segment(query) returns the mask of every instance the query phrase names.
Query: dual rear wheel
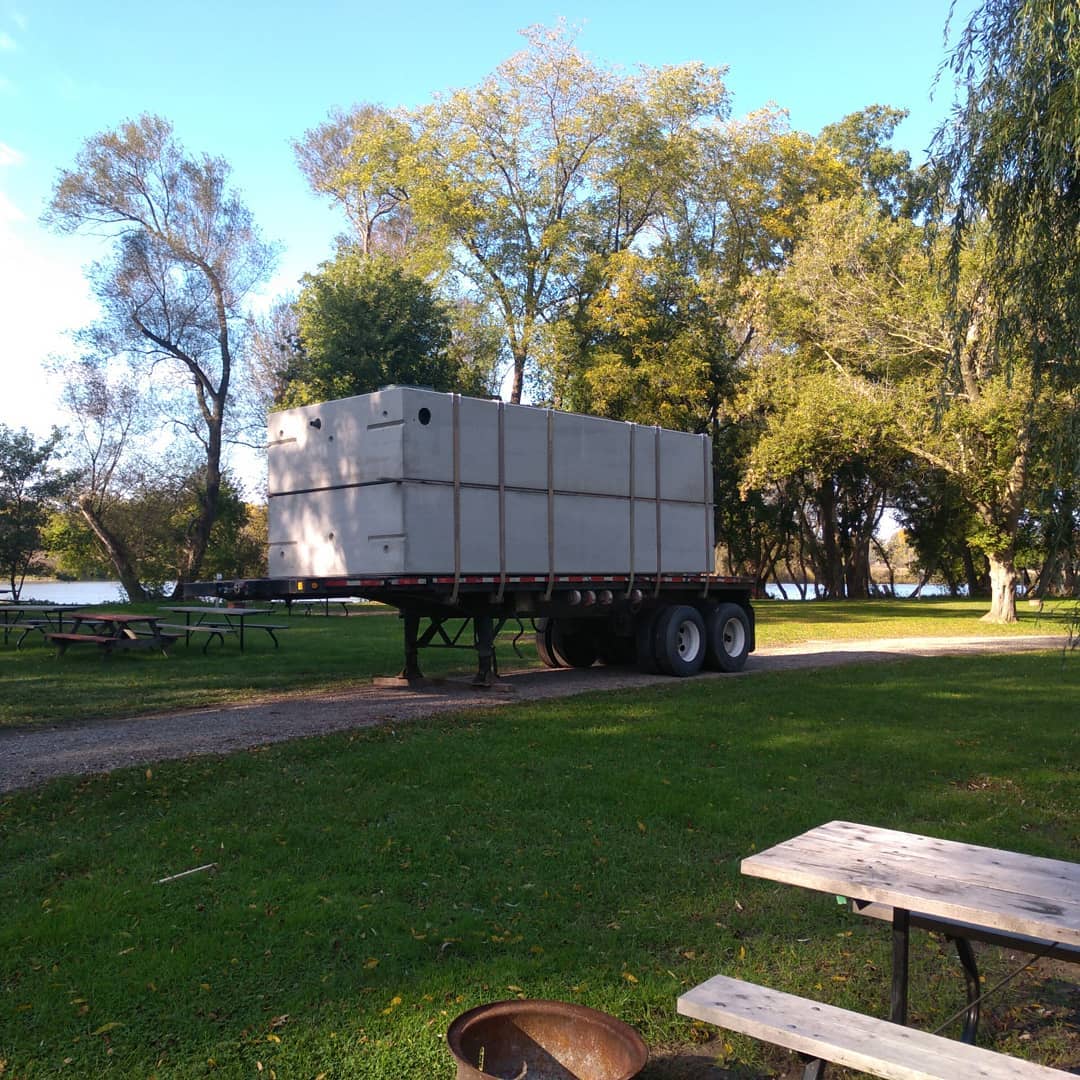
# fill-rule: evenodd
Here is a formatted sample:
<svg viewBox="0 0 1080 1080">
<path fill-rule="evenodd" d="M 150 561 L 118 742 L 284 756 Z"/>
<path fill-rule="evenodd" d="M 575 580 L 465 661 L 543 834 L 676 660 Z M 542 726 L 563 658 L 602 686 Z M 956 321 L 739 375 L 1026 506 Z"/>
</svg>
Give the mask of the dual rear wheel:
<svg viewBox="0 0 1080 1080">
<path fill-rule="evenodd" d="M 589 667 L 599 658 L 608 663 L 634 662 L 639 670 L 648 673 L 662 672 L 677 677 L 691 676 L 706 668 L 726 672 L 740 671 L 744 666 L 751 641 L 750 621 L 746 611 L 734 602 L 698 606 L 688 605 L 671 605 L 639 614 L 632 637 L 616 636 L 608 624 L 600 620 L 537 619 L 536 624 L 536 645 L 541 661 L 550 667 Z"/>
</svg>

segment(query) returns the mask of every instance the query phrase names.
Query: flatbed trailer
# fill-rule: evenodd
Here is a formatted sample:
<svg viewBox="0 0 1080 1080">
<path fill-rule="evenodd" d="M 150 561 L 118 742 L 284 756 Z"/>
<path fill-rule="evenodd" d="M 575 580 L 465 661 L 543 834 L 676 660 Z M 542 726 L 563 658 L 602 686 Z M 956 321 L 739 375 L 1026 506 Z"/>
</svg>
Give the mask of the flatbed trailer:
<svg viewBox="0 0 1080 1080">
<path fill-rule="evenodd" d="M 755 643 L 750 581 L 715 574 L 712 448 L 710 437 L 410 387 L 389 387 L 373 393 L 271 413 L 268 426 L 268 578 L 186 586 L 188 595 L 211 595 L 247 602 L 359 596 L 398 608 L 404 624 L 404 678 L 420 678 L 419 651 L 425 647 L 456 646 L 471 634 L 478 658 L 477 686 L 490 686 L 497 675 L 494 639 L 507 620 L 532 620 L 539 658 L 550 667 L 588 667 L 598 660 L 678 676 L 692 675 L 704 668 L 739 671 Z"/>
<path fill-rule="evenodd" d="M 186 595 L 246 602 L 357 597 L 397 607 L 403 622 L 404 662 L 400 677 L 412 681 L 422 678 L 418 654 L 425 647 L 475 647 L 478 663 L 474 686 L 490 687 L 499 676 L 494 639 L 510 620 L 531 620 L 538 656 L 547 667 L 589 667 L 598 662 L 636 666 L 639 670 L 681 677 L 693 675 L 705 668 L 728 672 L 740 671 L 755 645 L 755 625 L 749 580 L 706 573 L 652 574 L 512 574 L 499 573 L 270 578 L 188 583 Z"/>
</svg>

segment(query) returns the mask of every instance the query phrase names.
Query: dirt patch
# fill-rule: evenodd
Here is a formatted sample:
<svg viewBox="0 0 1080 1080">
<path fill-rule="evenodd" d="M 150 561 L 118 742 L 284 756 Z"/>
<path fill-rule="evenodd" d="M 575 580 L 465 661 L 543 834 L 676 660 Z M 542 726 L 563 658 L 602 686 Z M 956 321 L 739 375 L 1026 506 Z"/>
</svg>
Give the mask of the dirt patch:
<svg viewBox="0 0 1080 1080">
<path fill-rule="evenodd" d="M 293 739 L 379 725 L 390 725 L 462 709 L 497 708 L 510 703 L 571 696 L 588 692 L 633 688 L 671 682 L 670 677 L 614 668 L 513 671 L 503 675 L 499 689 L 476 690 L 466 682 L 436 681 L 413 687 L 364 686 L 340 692 L 292 694 L 234 706 L 170 714 L 0 730 L 0 793 L 30 787 L 66 775 L 82 775 L 204 754 L 222 754 Z M 772 671 L 818 668 L 903 658 L 1042 650 L 1064 647 L 1064 639 L 1048 636 L 1004 638 L 915 638 L 844 642 L 812 642 L 793 647 L 762 649 L 750 656 L 745 671 L 738 676 L 703 673 L 698 679 L 745 677 Z"/>
</svg>

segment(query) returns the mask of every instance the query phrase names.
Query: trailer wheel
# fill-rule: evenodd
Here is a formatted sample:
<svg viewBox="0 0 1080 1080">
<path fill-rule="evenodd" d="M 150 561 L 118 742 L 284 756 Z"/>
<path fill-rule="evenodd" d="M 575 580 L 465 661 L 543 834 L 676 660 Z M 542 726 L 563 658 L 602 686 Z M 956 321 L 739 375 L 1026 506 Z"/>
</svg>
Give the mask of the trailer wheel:
<svg viewBox="0 0 1080 1080">
<path fill-rule="evenodd" d="M 592 666 L 597 658 L 596 643 L 590 631 L 573 628 L 572 624 L 568 626 L 565 620 L 552 620 L 553 633 L 551 641 L 555 657 L 562 661 L 561 665 L 577 668 L 587 668 Z"/>
<path fill-rule="evenodd" d="M 673 605 L 663 609 L 657 623 L 655 636 L 657 661 L 661 670 L 668 674 L 679 677 L 691 676 L 698 673 L 704 665 L 707 649 L 706 628 L 704 620 L 696 608 L 686 605 Z"/>
<path fill-rule="evenodd" d="M 635 628 L 635 647 L 636 665 L 639 671 L 645 674 L 657 674 L 660 669 L 657 657 L 657 648 L 656 637 L 657 621 L 663 610 L 653 610 L 639 613 Z"/>
<path fill-rule="evenodd" d="M 634 636 L 620 636 L 612 630 L 598 639 L 597 646 L 599 657 L 606 666 L 634 666 L 636 659 L 636 642 Z"/>
<path fill-rule="evenodd" d="M 707 661 L 711 669 L 730 673 L 740 671 L 744 667 L 749 650 L 750 636 L 749 620 L 743 608 L 734 603 L 722 603 L 710 612 L 707 621 Z"/>
<path fill-rule="evenodd" d="M 553 620 L 546 618 L 538 618 L 535 622 L 535 644 L 538 656 L 541 661 L 546 667 L 554 669 L 569 666 L 556 653 L 554 645 L 555 626 Z"/>
</svg>

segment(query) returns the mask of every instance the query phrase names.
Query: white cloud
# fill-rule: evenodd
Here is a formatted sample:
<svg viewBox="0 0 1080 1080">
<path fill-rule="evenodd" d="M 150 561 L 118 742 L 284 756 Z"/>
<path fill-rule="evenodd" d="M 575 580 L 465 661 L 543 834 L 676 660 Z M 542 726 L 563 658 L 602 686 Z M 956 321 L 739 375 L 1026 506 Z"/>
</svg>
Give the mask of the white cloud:
<svg viewBox="0 0 1080 1080">
<path fill-rule="evenodd" d="M 4 238 L 4 226 L 10 225 L 16 222 L 25 220 L 25 216 L 22 211 L 0 190 L 0 238 Z"/>
<path fill-rule="evenodd" d="M 4 142 L 0 142 L 0 167 L 22 165 L 25 159 L 23 154 L 14 148 Z"/>
<path fill-rule="evenodd" d="M 0 295 L 3 299 L 4 316 L 0 321 L 0 364 L 4 372 L 4 393 L 0 395 L 0 422 L 15 427 L 25 426 L 42 435 L 62 419 L 57 405 L 59 388 L 50 378 L 45 365 L 51 356 L 71 352 L 72 345 L 67 332 L 93 320 L 97 308 L 82 275 L 79 250 L 68 251 L 23 214 L 11 200 L 0 191 Z"/>
</svg>

